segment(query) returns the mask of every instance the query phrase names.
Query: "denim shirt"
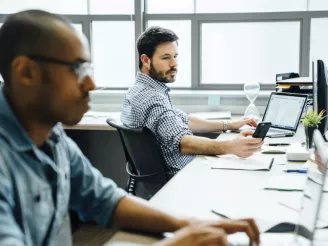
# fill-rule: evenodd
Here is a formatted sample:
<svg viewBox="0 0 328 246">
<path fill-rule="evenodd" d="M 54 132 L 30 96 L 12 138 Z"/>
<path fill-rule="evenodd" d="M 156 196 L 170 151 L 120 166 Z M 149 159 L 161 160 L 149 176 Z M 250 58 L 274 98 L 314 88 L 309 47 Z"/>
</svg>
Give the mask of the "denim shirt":
<svg viewBox="0 0 328 246">
<path fill-rule="evenodd" d="M 77 211 L 82 220 L 92 220 L 103 226 L 109 226 L 113 212 L 120 199 L 126 195 L 125 191 L 117 187 L 113 181 L 102 176 L 100 172 L 93 167 L 74 142 L 67 137 L 60 124 L 56 125 L 46 143 L 53 155 L 50 155 L 34 144 L 16 118 L 7 101 L 2 89 L 0 87 L 0 245 L 26 245 L 30 246 L 45 245 L 72 245 L 71 234 L 69 223 L 68 208 Z"/>
</svg>

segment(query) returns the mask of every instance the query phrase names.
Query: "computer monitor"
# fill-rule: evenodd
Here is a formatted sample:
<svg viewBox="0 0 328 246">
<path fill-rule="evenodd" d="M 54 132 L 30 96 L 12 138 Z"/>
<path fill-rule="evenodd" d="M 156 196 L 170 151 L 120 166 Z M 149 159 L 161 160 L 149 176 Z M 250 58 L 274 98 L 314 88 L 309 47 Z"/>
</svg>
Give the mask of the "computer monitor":
<svg viewBox="0 0 328 246">
<path fill-rule="evenodd" d="M 325 110 L 324 116 L 328 115 L 327 114 L 328 106 L 328 72 L 326 67 L 323 61 L 322 60 L 318 60 L 313 63 L 313 109 L 319 112 L 324 109 Z M 326 116 L 321 122 L 319 125 L 319 130 L 324 137 L 326 142 L 327 140 L 325 134 L 328 128 L 328 120 Z"/>
</svg>

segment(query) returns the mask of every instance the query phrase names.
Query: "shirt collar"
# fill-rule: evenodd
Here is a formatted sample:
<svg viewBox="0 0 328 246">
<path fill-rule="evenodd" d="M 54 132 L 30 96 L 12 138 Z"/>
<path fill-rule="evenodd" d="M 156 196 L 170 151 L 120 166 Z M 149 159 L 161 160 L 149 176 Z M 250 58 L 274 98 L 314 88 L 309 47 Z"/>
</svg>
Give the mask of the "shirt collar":
<svg viewBox="0 0 328 246">
<path fill-rule="evenodd" d="M 3 87 L 0 87 L 0 135 L 2 135 L 16 151 L 20 151 L 24 152 L 27 151 L 32 150 L 35 145 L 30 138 L 25 130 L 19 122 L 13 112 L 5 96 Z M 56 144 L 59 140 L 60 134 L 59 124 L 57 124 L 52 130 L 49 140 L 54 141 Z"/>
<path fill-rule="evenodd" d="M 140 72 L 138 72 L 136 78 L 136 82 L 138 83 L 142 83 L 152 87 L 153 88 L 166 93 L 170 92 L 171 89 L 164 83 L 152 78 L 150 76 Z"/>
</svg>

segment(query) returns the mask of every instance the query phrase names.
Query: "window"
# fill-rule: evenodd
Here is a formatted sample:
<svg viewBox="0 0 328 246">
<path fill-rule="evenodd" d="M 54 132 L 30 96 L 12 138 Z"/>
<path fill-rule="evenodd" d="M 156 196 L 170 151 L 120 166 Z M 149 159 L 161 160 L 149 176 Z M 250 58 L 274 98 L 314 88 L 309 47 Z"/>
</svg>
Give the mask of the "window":
<svg viewBox="0 0 328 246">
<path fill-rule="evenodd" d="M 113 15 L 118 14 L 125 14 L 130 15 L 134 14 L 134 1 L 132 0 L 90 0 L 90 14 L 109 14 Z"/>
<path fill-rule="evenodd" d="M 328 50 L 327 46 L 328 40 L 328 34 L 325 30 L 327 29 L 328 23 L 328 18 L 315 18 L 311 20 L 311 24 L 310 55 L 310 71 L 312 71 L 311 61 L 319 59 L 324 61 L 327 67 L 328 65 Z"/>
<path fill-rule="evenodd" d="M 27 1 L 17 0 L 0 0 L 0 4 L 1 6 L 0 10 L 1 14 L 7 14 L 16 12 L 28 9 L 40 9 L 51 12 L 62 14 L 87 14 L 87 0 L 45 0 L 31 0 Z"/>
<path fill-rule="evenodd" d="M 93 61 L 95 65 L 95 82 L 98 87 L 129 87 L 135 82 L 135 40 L 134 21 L 97 21 L 92 23 L 92 41 Z"/>
<path fill-rule="evenodd" d="M 146 5 L 147 10 L 146 8 L 147 13 L 153 14 L 172 13 L 194 13 L 194 0 L 147 0 Z"/>
<path fill-rule="evenodd" d="M 148 21 L 148 26 L 160 26 L 171 30 L 175 32 L 179 38 L 178 45 L 178 67 L 177 80 L 172 84 L 169 85 L 172 87 L 191 87 L 191 21 L 181 21 L 173 20 L 171 21 Z"/>
<path fill-rule="evenodd" d="M 135 82 L 135 74 L 138 67 L 138 56 L 135 45 L 135 36 L 140 34 L 139 28 L 145 23 L 149 26 L 160 26 L 173 30 L 179 37 L 179 69 L 176 82 L 170 85 L 175 88 L 210 89 L 219 89 L 240 88 L 246 81 L 256 81 L 266 84 L 263 88 L 271 88 L 277 73 L 292 72 L 298 72 L 303 76 L 308 76 L 308 68 L 312 59 L 321 59 L 328 63 L 328 52 L 325 45 L 328 41 L 325 30 L 328 25 L 328 0 L 167 0 L 143 0 L 145 6 L 141 6 L 133 0 L 19 0 L 0 0 L 0 23 L 5 20 L 7 14 L 33 8 L 66 15 L 74 22 L 73 26 L 86 34 L 91 46 L 92 60 L 95 64 L 95 79 L 98 86 L 113 89 L 130 87 Z M 141 18 L 135 18 L 135 13 L 146 12 Z M 143 22 L 134 24 L 134 20 Z"/>
<path fill-rule="evenodd" d="M 275 74 L 286 72 L 299 72 L 300 32 L 300 22 L 249 22 L 247 23 L 220 23 L 202 24 L 201 45 L 201 84 L 243 84 L 248 81 L 256 81 L 262 83 L 275 83 Z"/>
<path fill-rule="evenodd" d="M 309 10 L 328 10 L 328 1 L 326 0 L 309 0 Z"/>
<path fill-rule="evenodd" d="M 242 0 L 196 0 L 196 9 L 197 13 L 222 13 L 255 12 L 268 12 L 289 11 L 305 11 L 307 8 L 307 0 L 246 0 L 248 1 Z"/>
</svg>

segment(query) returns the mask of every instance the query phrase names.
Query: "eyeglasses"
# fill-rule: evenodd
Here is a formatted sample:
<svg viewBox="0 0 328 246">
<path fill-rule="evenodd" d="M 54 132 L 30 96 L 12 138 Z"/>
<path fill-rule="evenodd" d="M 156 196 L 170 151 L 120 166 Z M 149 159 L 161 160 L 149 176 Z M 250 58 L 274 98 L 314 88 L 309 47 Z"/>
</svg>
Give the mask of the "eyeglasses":
<svg viewBox="0 0 328 246">
<path fill-rule="evenodd" d="M 89 76 L 93 77 L 94 73 L 94 66 L 92 63 L 86 62 L 79 62 L 81 61 L 75 62 L 69 62 L 49 57 L 34 55 L 26 55 L 31 59 L 36 61 L 52 63 L 69 66 L 72 71 L 78 78 L 79 83 L 82 83 L 84 78 L 89 75 Z"/>
</svg>

